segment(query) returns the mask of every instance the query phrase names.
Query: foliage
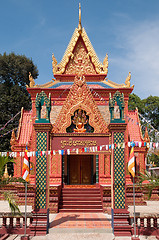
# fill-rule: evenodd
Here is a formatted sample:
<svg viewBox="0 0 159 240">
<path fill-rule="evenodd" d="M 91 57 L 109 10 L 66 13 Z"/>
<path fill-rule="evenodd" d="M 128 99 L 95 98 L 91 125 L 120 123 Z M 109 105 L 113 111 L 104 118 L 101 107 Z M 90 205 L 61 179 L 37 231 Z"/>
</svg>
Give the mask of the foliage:
<svg viewBox="0 0 159 240">
<path fill-rule="evenodd" d="M 141 100 L 138 96 L 134 94 L 130 94 L 128 104 L 128 109 L 131 110 L 135 110 L 137 106 L 139 113 L 145 118 L 145 122 L 144 119 L 141 123 L 146 127 L 150 129 L 150 125 L 154 127 L 155 129 L 159 131 L 159 97 L 157 96 L 150 96 L 145 99 Z"/>
<path fill-rule="evenodd" d="M 4 197 L 7 202 L 8 200 L 9 206 L 13 215 L 19 213 L 17 214 L 21 214 L 20 210 L 19 209 L 18 205 L 17 205 L 13 195 L 11 192 L 4 192 Z"/>
<path fill-rule="evenodd" d="M 138 110 L 142 115 L 144 112 L 144 105 L 141 99 L 137 95 L 133 93 L 134 94 L 130 94 L 129 96 L 128 107 L 129 110 L 136 110 L 134 109 L 138 108 Z"/>
<path fill-rule="evenodd" d="M 145 186 L 145 187 L 148 191 L 148 199 L 150 199 L 152 192 L 153 189 L 159 189 L 159 176 L 151 175 L 150 174 L 148 171 L 145 171 L 145 174 L 140 173 L 140 176 L 138 176 L 139 184 L 140 185 L 142 185 L 143 182 L 146 181 Z"/>
<path fill-rule="evenodd" d="M 9 178 L 11 177 L 5 178 L 3 177 L 5 165 L 9 163 L 14 163 L 13 159 L 12 159 L 8 157 L 4 157 L 0 156 L 0 188 L 4 188 L 2 187 L 12 182 L 23 182 L 24 184 L 24 181 L 21 177 L 20 179 L 14 178 Z M 4 199 L 8 201 L 9 205 L 10 208 L 12 213 L 14 214 L 16 213 L 20 214 L 20 211 L 17 205 L 13 195 L 11 192 L 6 192 L 2 193 L 4 194 Z"/>
<path fill-rule="evenodd" d="M 31 109 L 31 103 L 30 96 L 26 89 L 26 84 L 29 85 L 29 73 L 30 71 L 34 79 L 38 77 L 38 72 L 37 67 L 33 64 L 32 60 L 23 55 L 17 55 L 13 53 L 8 54 L 4 53 L 4 55 L 0 54 L 0 94 L 1 98 L 0 105 L 0 128 L 4 126 L 7 121 L 8 121 L 20 111 L 23 106 L 27 110 Z M 6 137 L 0 137 L 0 151 L 6 151 L 10 150 L 10 143 L 11 133 L 4 136 Z M 10 131 L 18 126 L 19 119 L 20 115 L 13 120 L 13 121 L 9 123 L 5 129 L 0 131 L 0 136 Z"/>
<path fill-rule="evenodd" d="M 154 167 L 159 167 L 159 150 L 155 150 L 153 151 L 149 151 L 147 158 L 148 158 L 148 163 L 153 165 L 151 166 Z"/>
<path fill-rule="evenodd" d="M 159 131 L 159 97 L 155 96 L 150 96 L 147 98 L 142 100 L 142 101 L 144 105 L 144 114 L 145 118 L 149 120 L 150 124 L 156 129 Z"/>
</svg>

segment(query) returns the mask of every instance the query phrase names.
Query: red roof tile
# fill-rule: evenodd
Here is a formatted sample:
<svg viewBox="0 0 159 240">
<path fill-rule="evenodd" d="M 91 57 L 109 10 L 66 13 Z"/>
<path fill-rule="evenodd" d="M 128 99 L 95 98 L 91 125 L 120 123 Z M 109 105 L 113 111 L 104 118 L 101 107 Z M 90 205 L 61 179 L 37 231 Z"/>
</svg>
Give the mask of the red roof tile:
<svg viewBox="0 0 159 240">
<path fill-rule="evenodd" d="M 132 111 L 128 112 L 128 130 L 130 138 L 130 141 L 136 141 L 141 142 L 143 140 L 142 135 L 140 128 L 140 121 L 138 115 L 138 110 L 134 110 L 136 111 Z"/>
<path fill-rule="evenodd" d="M 30 111 L 23 111 L 22 115 L 21 118 L 22 116 L 21 125 L 19 131 L 20 131 L 19 140 L 19 144 L 22 145 L 20 144 L 24 145 L 22 144 L 26 145 L 26 143 L 28 143 L 30 139 L 33 127 L 32 120 L 32 112 Z"/>
</svg>

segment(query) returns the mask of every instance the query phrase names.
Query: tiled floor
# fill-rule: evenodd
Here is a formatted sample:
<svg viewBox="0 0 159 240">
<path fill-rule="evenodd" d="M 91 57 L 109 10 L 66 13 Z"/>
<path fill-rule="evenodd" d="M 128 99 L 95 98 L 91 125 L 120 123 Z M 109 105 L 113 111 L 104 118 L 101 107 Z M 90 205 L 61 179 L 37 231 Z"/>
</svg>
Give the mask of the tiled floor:
<svg viewBox="0 0 159 240">
<path fill-rule="evenodd" d="M 73 214 L 67 213 L 58 213 L 55 219 L 50 224 L 50 228 L 111 228 L 111 223 L 110 219 L 106 217 L 107 216 L 102 213 L 71 213 Z"/>
</svg>

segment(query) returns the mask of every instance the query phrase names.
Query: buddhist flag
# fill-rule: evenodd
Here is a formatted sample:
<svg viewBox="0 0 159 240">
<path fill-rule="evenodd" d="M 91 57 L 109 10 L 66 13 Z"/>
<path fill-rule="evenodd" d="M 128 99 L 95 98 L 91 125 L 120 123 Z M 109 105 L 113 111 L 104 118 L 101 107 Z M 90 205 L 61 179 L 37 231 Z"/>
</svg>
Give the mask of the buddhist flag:
<svg viewBox="0 0 159 240">
<path fill-rule="evenodd" d="M 29 180 L 29 161 L 27 153 L 28 152 L 27 145 L 26 147 L 25 154 L 24 155 L 24 159 L 22 171 L 22 177 L 27 183 Z"/>
<path fill-rule="evenodd" d="M 130 156 L 128 164 L 128 169 L 132 176 L 135 177 L 135 160 L 134 151 L 134 147 L 131 148 Z"/>
</svg>

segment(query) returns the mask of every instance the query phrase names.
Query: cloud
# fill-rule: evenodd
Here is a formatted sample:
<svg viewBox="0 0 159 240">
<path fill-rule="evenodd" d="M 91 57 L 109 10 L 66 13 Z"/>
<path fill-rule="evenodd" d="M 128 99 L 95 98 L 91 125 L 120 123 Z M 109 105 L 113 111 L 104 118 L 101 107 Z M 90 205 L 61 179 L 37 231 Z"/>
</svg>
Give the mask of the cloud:
<svg viewBox="0 0 159 240">
<path fill-rule="evenodd" d="M 139 93 L 141 97 L 146 97 L 149 95 L 154 95 L 158 96 L 159 90 L 159 21 L 145 21 L 139 24 L 135 24 L 132 26 L 128 26 L 124 27 L 117 31 L 116 30 L 117 35 L 116 38 L 118 51 L 120 48 L 121 56 L 114 54 L 111 59 L 111 63 L 118 68 L 120 63 L 120 69 L 126 72 L 131 71 L 132 75 L 132 84 L 135 84 L 135 93 Z M 116 52 L 119 54 L 119 51 Z"/>
</svg>

